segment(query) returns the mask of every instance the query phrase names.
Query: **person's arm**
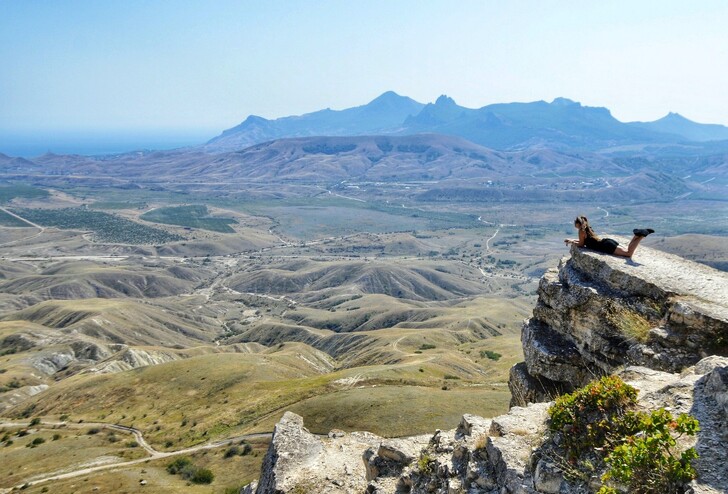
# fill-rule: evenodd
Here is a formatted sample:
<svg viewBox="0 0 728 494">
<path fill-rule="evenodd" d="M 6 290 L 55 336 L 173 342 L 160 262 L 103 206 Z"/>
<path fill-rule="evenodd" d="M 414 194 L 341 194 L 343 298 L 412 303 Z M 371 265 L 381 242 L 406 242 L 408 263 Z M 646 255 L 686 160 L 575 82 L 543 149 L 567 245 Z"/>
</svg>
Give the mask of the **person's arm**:
<svg viewBox="0 0 728 494">
<path fill-rule="evenodd" d="M 586 234 L 584 230 L 579 230 L 579 238 L 577 239 L 565 239 L 564 241 L 567 245 L 569 244 L 573 244 L 578 246 L 576 247 L 584 247 L 586 239 Z"/>
</svg>

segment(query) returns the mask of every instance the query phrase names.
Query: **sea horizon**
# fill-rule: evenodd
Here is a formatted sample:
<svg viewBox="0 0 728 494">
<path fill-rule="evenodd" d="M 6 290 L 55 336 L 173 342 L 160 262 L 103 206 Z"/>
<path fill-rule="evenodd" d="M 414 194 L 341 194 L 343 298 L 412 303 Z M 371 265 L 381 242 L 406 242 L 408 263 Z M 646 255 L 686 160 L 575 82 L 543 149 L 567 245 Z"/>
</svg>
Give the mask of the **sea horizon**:
<svg viewBox="0 0 728 494">
<path fill-rule="evenodd" d="M 211 131 L 183 130 L 115 131 L 94 130 L 92 131 L 53 131 L 35 132 L 31 131 L 19 132 L 0 132 L 0 153 L 13 157 L 19 157 L 30 159 L 47 153 L 60 154 L 75 154 L 89 156 L 115 154 L 145 150 L 167 150 L 202 145 L 217 134 Z"/>
</svg>

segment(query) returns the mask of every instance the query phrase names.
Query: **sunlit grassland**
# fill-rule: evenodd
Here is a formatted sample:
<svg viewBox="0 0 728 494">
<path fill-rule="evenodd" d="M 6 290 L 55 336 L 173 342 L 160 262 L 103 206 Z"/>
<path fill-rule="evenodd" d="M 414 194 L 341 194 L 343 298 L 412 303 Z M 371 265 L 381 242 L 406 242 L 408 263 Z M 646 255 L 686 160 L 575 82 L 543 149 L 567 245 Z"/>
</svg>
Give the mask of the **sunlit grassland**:
<svg viewBox="0 0 728 494">
<path fill-rule="evenodd" d="M 464 413 L 455 403 L 469 404 L 466 409 L 484 416 L 506 411 L 509 395 L 503 384 L 507 379 L 507 366 L 518 359 L 518 338 L 513 335 L 501 338 L 513 349 L 499 362 L 484 361 L 477 355 L 469 356 L 454 345 L 446 346 L 447 337 L 434 335 L 428 340 L 436 347 L 421 351 L 415 342 L 398 342 L 404 344 L 398 364 L 357 367 L 321 374 L 309 364 L 317 358 L 316 351 L 299 344 L 262 354 L 223 354 L 205 355 L 115 374 L 94 376 L 76 376 L 63 381 L 18 407 L 12 414 L 19 416 L 54 416 L 69 414 L 70 420 L 101 421 L 136 427 L 143 430 L 148 441 L 160 449 L 173 450 L 211 440 L 254 431 L 269 431 L 285 410 L 291 409 L 302 414 L 306 420 L 315 419 L 320 430 L 337 427 L 353 430 L 368 430 L 385 436 L 422 433 L 438 428 L 454 427 L 458 417 Z M 428 409 L 426 413 L 412 415 L 402 414 L 403 403 L 410 403 L 416 409 Z M 365 398 L 377 408 L 377 414 L 365 413 L 365 409 L 354 405 Z M 346 424 L 336 425 L 338 417 L 350 416 Z M 446 375 L 460 375 L 458 380 L 445 380 Z M 321 419 L 321 410 L 328 410 L 326 420 Z M 378 421 L 376 414 L 387 418 Z"/>
<path fill-rule="evenodd" d="M 107 462 L 118 462 L 147 457 L 147 453 L 135 443 L 132 435 L 95 428 L 90 426 L 82 429 L 60 427 L 48 428 L 36 426 L 31 428 L 3 427 L 0 431 L 0 435 L 7 436 L 11 444 L 0 447 L 0 461 L 3 465 L 4 475 L 0 476 L 0 487 L 10 487 L 37 477 L 56 472 L 69 471 L 80 467 Z M 28 434 L 21 437 L 17 433 L 22 430 L 27 430 Z M 31 448 L 34 442 L 38 444 Z"/>
<path fill-rule="evenodd" d="M 240 487 L 259 477 L 261 464 L 268 446 L 268 441 L 264 439 L 255 439 L 247 441 L 253 448 L 249 455 L 225 457 L 229 446 L 196 452 L 187 456 L 195 466 L 210 469 L 214 475 L 214 481 L 208 485 L 194 485 L 179 476 L 167 473 L 166 466 L 177 457 L 147 461 L 134 465 L 106 470 L 65 480 L 56 480 L 27 487 L 22 491 L 32 494 L 51 492 L 58 494 L 94 494 L 100 492 L 126 493 L 130 494 L 145 493 L 173 494 L 182 493 L 226 494 L 228 492 L 238 492 Z M 141 485 L 140 480 L 146 480 L 146 485 Z M 236 491 L 226 491 L 236 487 Z"/>
</svg>

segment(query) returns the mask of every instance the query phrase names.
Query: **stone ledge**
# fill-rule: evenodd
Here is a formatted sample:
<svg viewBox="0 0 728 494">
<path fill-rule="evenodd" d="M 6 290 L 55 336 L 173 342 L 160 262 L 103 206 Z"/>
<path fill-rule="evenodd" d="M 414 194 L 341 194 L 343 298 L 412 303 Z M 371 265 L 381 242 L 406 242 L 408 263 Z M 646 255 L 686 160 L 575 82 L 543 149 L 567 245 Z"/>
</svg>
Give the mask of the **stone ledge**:
<svg viewBox="0 0 728 494">
<path fill-rule="evenodd" d="M 696 307 L 697 311 L 728 324 L 728 274 L 671 254 L 640 246 L 632 259 L 610 255 L 572 246 L 570 261 L 578 271 L 597 283 L 604 284 L 617 293 L 626 293 L 630 295 L 647 296 L 656 300 L 665 300 L 677 296 L 684 300 L 686 304 Z M 619 239 L 621 244 L 627 244 L 623 239 Z"/>
<path fill-rule="evenodd" d="M 571 258 L 562 259 L 557 270 L 548 270 L 539 283 L 537 303 L 532 316 L 523 326 L 521 337 L 526 365 L 511 372 L 512 405 L 521 405 L 534 398 L 543 399 L 553 395 L 554 389 L 570 390 L 583 385 L 595 377 L 614 372 L 627 365 L 639 365 L 663 371 L 678 372 L 711 355 L 728 355 L 728 274 L 660 251 L 641 247 L 632 260 L 571 246 Z"/>
</svg>

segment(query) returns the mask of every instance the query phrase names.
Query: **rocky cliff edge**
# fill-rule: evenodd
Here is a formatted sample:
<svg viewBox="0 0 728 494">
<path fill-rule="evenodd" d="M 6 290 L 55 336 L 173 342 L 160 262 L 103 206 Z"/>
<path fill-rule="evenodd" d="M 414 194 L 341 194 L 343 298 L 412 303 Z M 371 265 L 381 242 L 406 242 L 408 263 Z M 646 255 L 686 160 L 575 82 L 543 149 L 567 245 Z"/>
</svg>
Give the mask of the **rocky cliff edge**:
<svg viewBox="0 0 728 494">
<path fill-rule="evenodd" d="M 540 403 L 604 374 L 615 373 L 639 390 L 639 405 L 646 411 L 665 407 L 674 414 L 690 413 L 700 421 L 701 429 L 694 444 L 700 456 L 694 464 L 699 476 L 689 487 L 694 494 L 728 493 L 728 358 L 722 357 L 728 348 L 728 275 L 652 249 L 641 249 L 632 261 L 572 247 L 571 258 L 562 260 L 558 269 L 547 272 L 541 281 L 537 306 L 521 332 L 526 361 L 513 367 L 510 384 L 514 399 L 509 413 L 490 419 L 465 414 L 456 429 L 416 437 L 387 439 L 369 433 L 333 431 L 325 437 L 313 435 L 305 429 L 302 418 L 288 411 L 277 425 L 261 471 L 260 481 L 244 487 L 244 494 L 434 493 L 440 494 L 577 493 L 593 492 L 599 485 L 571 484 L 550 458 L 543 455 L 549 403 Z"/>
<path fill-rule="evenodd" d="M 675 256 L 647 248 L 639 248 L 633 259 L 612 256 L 572 246 L 570 257 L 561 260 L 559 268 L 547 271 L 540 281 L 537 304 L 530 319 L 523 325 L 522 340 L 525 362 L 512 368 L 509 385 L 512 395 L 512 405 L 549 400 L 554 396 L 581 386 L 597 377 L 614 372 L 625 365 L 637 365 L 668 372 L 678 372 L 710 355 L 728 356 L 728 274 Z"/>
</svg>

